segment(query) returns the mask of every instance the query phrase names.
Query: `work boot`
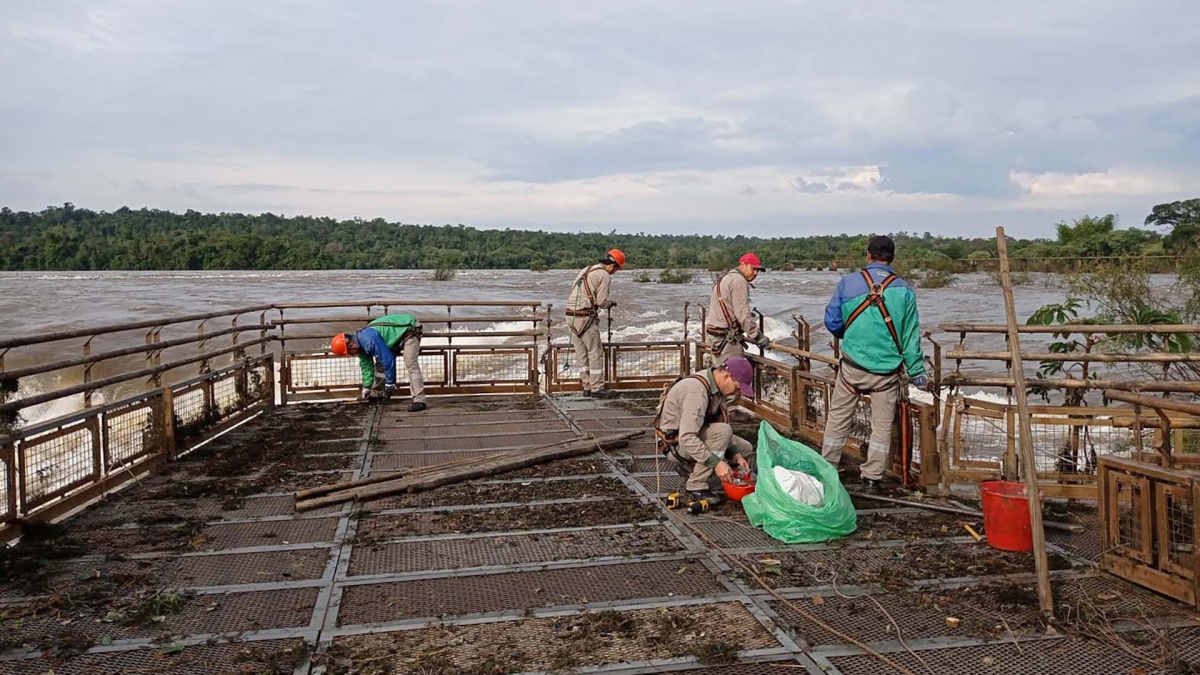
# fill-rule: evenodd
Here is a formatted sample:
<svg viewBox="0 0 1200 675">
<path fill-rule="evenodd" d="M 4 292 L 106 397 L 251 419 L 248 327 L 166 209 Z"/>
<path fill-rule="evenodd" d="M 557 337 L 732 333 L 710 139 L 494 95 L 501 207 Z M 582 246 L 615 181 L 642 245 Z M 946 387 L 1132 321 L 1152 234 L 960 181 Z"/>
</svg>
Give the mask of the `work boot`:
<svg viewBox="0 0 1200 675">
<path fill-rule="evenodd" d="M 407 408 L 408 412 L 420 412 L 425 410 L 428 408 L 424 402 L 413 402 Z"/>
<path fill-rule="evenodd" d="M 589 390 L 584 389 L 581 393 L 583 397 L 592 397 L 592 392 Z"/>
<path fill-rule="evenodd" d="M 882 481 L 879 479 L 871 479 L 863 477 L 861 478 L 861 482 L 864 492 L 870 494 L 877 495 L 882 492 Z"/>
<path fill-rule="evenodd" d="M 595 398 L 604 399 L 611 399 L 617 396 L 616 392 L 606 389 L 600 389 L 602 390 L 597 390 L 590 393 L 591 397 Z"/>
</svg>

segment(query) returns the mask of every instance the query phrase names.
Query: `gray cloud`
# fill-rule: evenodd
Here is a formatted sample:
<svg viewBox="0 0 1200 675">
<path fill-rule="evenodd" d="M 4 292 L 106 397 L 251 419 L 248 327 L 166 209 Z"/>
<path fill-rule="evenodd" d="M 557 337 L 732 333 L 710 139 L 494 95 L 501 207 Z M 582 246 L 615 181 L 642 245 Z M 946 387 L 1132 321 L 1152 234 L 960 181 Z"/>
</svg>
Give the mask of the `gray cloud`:
<svg viewBox="0 0 1200 675">
<path fill-rule="evenodd" d="M 103 209 L 126 203 L 174 208 L 319 210 L 335 215 L 404 217 L 419 204 L 421 216 L 436 223 L 462 216 L 481 226 L 540 225 L 565 220 L 655 231 L 683 227 L 727 203 L 707 201 L 715 191 L 726 195 L 728 210 L 755 208 L 750 225 L 770 232 L 779 223 L 890 218 L 917 208 L 929 222 L 961 222 L 965 213 L 1006 213 L 1058 221 L 1085 205 L 1095 212 L 1145 207 L 1171 195 L 1104 195 L 1032 205 L 1010 174 L 1087 174 L 1119 169 L 1200 176 L 1200 67 L 1194 57 L 1200 6 L 1187 0 L 1015 0 L 1007 4 L 954 0 L 848 0 L 832 3 L 612 0 L 591 5 L 520 0 L 493 4 L 315 0 L 185 2 L 181 0 L 64 0 L 53 3 L 14 3 L 0 18 L 0 155 L 0 203 L 27 209 L 65 200 Z M 838 196 L 871 192 L 860 183 L 822 178 L 818 166 L 881 167 L 879 189 L 902 195 L 950 194 L 961 199 L 897 211 L 877 200 L 845 205 Z M 635 221 L 626 206 L 631 198 L 654 200 Z M 1145 211 L 1125 214 L 1125 222 L 1139 222 Z"/>
</svg>

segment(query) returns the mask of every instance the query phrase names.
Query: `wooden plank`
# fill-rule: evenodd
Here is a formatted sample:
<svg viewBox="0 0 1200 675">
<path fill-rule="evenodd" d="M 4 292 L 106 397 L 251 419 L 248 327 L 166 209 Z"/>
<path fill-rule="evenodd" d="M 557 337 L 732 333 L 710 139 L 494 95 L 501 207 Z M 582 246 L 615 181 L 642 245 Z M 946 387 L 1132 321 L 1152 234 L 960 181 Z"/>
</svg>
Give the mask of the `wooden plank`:
<svg viewBox="0 0 1200 675">
<path fill-rule="evenodd" d="M 1181 601 L 1192 605 L 1196 604 L 1197 595 L 1193 584 L 1173 577 L 1160 571 L 1142 565 L 1114 553 L 1104 553 L 1101 558 L 1101 568 L 1105 571 L 1132 582 Z"/>
</svg>

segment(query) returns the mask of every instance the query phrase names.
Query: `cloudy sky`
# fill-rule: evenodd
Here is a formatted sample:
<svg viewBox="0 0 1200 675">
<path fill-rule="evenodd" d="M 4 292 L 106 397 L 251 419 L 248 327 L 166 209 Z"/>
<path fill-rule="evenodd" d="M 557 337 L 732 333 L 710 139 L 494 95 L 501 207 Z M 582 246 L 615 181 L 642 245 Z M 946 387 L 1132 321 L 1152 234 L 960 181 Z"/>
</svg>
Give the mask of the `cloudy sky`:
<svg viewBox="0 0 1200 675">
<path fill-rule="evenodd" d="M 1195 0 L 744 0 L 477 2 L 450 0 L 0 0 L 0 205 L 29 210 L 67 201 L 91 208 L 138 207 L 325 215 L 492 227 L 791 235 L 846 231 L 935 231 L 987 236 L 997 224 L 1025 236 L 1051 235 L 1053 222 L 1086 214 L 1118 213 L 1124 226 L 1137 226 L 1155 203 L 1200 196 L 1200 3 Z"/>
</svg>

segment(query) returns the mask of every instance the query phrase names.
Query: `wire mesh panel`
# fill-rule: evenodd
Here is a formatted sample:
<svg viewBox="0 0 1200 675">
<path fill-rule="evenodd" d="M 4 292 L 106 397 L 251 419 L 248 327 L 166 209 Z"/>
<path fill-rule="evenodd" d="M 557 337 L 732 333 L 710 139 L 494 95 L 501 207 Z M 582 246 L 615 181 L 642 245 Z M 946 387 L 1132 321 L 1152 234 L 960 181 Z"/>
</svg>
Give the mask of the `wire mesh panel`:
<svg viewBox="0 0 1200 675">
<path fill-rule="evenodd" d="M 309 391 L 357 387 L 363 382 L 358 357 L 341 357 L 328 354 L 286 354 L 284 357 L 288 367 L 290 391 Z"/>
<path fill-rule="evenodd" d="M 0 523 L 6 522 L 16 517 L 16 491 L 15 482 L 16 472 L 14 468 L 15 448 L 10 444 L 0 446 Z"/>
<path fill-rule="evenodd" d="M 531 375 L 534 371 L 532 349 L 497 349 L 495 350 L 455 350 L 453 357 L 453 383 L 460 384 L 532 384 Z"/>
<path fill-rule="evenodd" d="M 1126 475 L 1122 473 L 1114 473 L 1113 478 L 1113 505 L 1116 516 L 1116 544 L 1126 556 L 1145 562 L 1150 562 L 1152 555 L 1149 529 L 1144 521 L 1149 512 L 1149 483 L 1146 478 Z"/>
<path fill-rule="evenodd" d="M 1000 472 L 1001 460 L 1008 450 L 1009 439 L 1004 412 L 974 405 L 958 397 L 947 401 L 944 422 L 948 433 L 947 464 L 950 471 L 961 471 L 986 470 Z"/>
<path fill-rule="evenodd" d="M 104 413 L 102 417 L 104 428 L 103 440 L 106 471 L 129 463 L 134 460 L 160 452 L 162 448 L 161 410 L 162 402 L 161 395 L 156 395 Z"/>
<path fill-rule="evenodd" d="M 1155 504 L 1157 508 L 1156 539 L 1159 543 L 1159 566 L 1184 578 L 1191 579 L 1195 576 L 1196 553 L 1195 546 L 1195 519 L 1192 489 L 1188 486 L 1158 484 Z"/>
<path fill-rule="evenodd" d="M 756 363 L 755 374 L 755 386 L 757 399 L 759 403 L 776 411 L 786 419 L 791 419 L 793 374 L 791 369 L 781 369 L 762 364 Z"/>
<path fill-rule="evenodd" d="M 685 375 L 685 358 L 686 346 L 681 343 L 676 345 L 639 346 L 618 344 L 611 344 L 606 346 L 611 353 L 612 379 L 619 382 L 628 381 L 666 380 Z"/>
<path fill-rule="evenodd" d="M 189 428 L 203 424 L 210 414 L 208 399 L 206 388 L 201 382 L 186 387 L 174 392 L 172 404 L 173 408 L 174 422 L 177 432 L 186 436 Z"/>
<path fill-rule="evenodd" d="M 25 512 L 98 478 L 100 470 L 100 449 L 99 426 L 95 416 L 50 432 L 18 441 L 17 450 L 21 483 L 21 511 Z"/>
<path fill-rule="evenodd" d="M 214 379 L 212 383 L 212 402 L 217 415 L 223 417 L 239 409 L 243 404 L 240 381 L 241 370 L 234 370 Z"/>
</svg>

